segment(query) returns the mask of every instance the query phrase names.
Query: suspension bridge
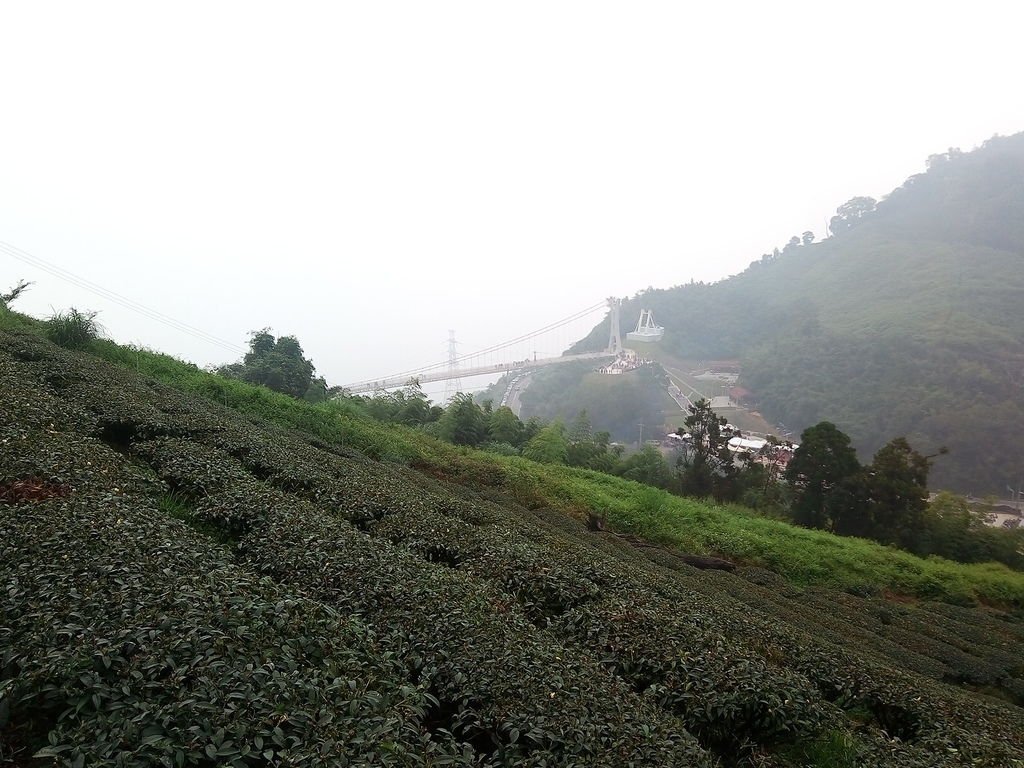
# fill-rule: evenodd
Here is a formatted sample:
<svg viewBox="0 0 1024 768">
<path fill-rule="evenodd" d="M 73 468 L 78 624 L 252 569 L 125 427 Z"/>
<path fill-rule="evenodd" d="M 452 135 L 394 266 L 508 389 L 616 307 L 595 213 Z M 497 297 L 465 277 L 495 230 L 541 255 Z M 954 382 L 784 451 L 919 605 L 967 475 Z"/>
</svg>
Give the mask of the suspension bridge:
<svg viewBox="0 0 1024 768">
<path fill-rule="evenodd" d="M 403 387 L 414 381 L 423 384 L 442 381 L 455 382 L 476 376 L 501 374 L 581 361 L 598 361 L 617 357 L 623 350 L 619 319 L 622 299 L 610 298 L 553 323 L 523 335 L 466 355 L 458 355 L 453 331 L 449 336 L 449 359 L 437 363 L 375 379 L 356 382 L 343 387 L 350 394 L 370 393 Z M 606 309 L 610 316 L 610 328 L 608 344 L 604 351 L 547 357 L 523 356 L 523 351 L 542 337 L 547 337 L 565 327 Z M 460 389 L 457 385 L 453 391 Z"/>
</svg>

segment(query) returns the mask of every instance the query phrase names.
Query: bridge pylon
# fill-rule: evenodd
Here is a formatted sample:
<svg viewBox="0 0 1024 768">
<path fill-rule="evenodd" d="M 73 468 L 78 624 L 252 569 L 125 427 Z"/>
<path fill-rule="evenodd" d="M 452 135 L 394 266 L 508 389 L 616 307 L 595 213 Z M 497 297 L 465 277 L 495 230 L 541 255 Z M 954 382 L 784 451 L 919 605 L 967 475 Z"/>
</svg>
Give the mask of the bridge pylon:
<svg viewBox="0 0 1024 768">
<path fill-rule="evenodd" d="M 608 345 L 606 351 L 611 354 L 618 355 L 623 349 L 621 338 L 620 321 L 621 299 L 614 297 L 610 297 L 606 300 L 610 310 L 610 332 Z"/>
</svg>

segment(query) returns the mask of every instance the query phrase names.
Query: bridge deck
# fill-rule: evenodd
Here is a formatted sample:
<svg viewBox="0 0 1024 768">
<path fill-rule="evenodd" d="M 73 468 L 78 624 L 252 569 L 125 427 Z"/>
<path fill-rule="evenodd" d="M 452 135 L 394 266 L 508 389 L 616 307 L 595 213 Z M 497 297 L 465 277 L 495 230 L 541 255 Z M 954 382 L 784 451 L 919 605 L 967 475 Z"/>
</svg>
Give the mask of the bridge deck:
<svg viewBox="0 0 1024 768">
<path fill-rule="evenodd" d="M 581 361 L 594 361 L 614 357 L 615 353 L 599 352 L 523 361 L 451 370 L 446 369 L 417 375 L 387 378 L 382 380 L 361 382 L 344 387 L 351 395 L 403 387 L 414 378 L 423 384 L 457 378 L 468 378 L 480 375 L 505 373 L 514 370 L 534 369 L 552 365 Z"/>
</svg>

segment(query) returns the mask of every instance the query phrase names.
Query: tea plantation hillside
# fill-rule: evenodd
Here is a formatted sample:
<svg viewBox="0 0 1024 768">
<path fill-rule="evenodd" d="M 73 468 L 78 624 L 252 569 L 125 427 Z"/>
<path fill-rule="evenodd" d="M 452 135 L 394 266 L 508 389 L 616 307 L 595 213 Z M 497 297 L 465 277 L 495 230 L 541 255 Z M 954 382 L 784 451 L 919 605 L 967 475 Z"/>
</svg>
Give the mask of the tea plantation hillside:
<svg viewBox="0 0 1024 768">
<path fill-rule="evenodd" d="M 30 332 L 0 330 L 0 764 L 87 766 L 272 765 L 401 766 L 1024 766 L 1024 672 L 1019 659 L 1024 627 L 1014 612 L 923 601 L 899 603 L 794 583 L 771 571 L 747 566 L 730 573 L 692 570 L 672 550 L 606 533 L 593 533 L 557 508 L 518 504 L 513 485 L 477 481 L 503 467 L 460 453 L 460 468 L 424 467 L 464 481 L 456 485 L 391 461 L 374 460 L 333 439 L 312 419 L 305 430 L 286 430 L 253 413 L 280 420 L 282 410 L 260 390 L 230 383 L 249 416 L 91 355 L 63 351 Z M 176 377 L 182 365 L 150 356 L 148 365 Z M 411 449 L 392 431 L 393 458 Z"/>
</svg>

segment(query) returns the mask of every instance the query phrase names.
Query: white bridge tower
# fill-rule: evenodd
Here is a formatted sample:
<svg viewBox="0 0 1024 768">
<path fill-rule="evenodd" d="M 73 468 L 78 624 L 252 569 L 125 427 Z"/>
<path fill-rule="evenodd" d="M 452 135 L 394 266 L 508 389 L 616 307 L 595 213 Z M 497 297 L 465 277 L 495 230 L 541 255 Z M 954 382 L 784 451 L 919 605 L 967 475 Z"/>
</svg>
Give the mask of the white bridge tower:
<svg viewBox="0 0 1024 768">
<path fill-rule="evenodd" d="M 608 345 L 606 352 L 617 356 L 623 349 L 621 337 L 620 324 L 620 319 L 621 299 L 613 297 L 606 299 L 610 310 L 610 332 Z"/>
</svg>

